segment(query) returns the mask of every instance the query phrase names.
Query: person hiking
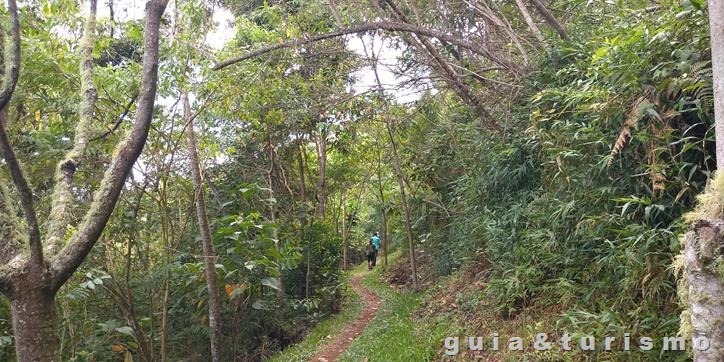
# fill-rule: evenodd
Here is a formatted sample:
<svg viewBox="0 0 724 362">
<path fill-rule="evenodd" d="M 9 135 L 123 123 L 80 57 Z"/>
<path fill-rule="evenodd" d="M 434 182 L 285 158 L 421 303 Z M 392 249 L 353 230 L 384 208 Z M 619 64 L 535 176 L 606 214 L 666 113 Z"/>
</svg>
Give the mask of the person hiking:
<svg viewBox="0 0 724 362">
<path fill-rule="evenodd" d="M 375 251 L 374 255 L 373 266 L 376 266 L 377 255 L 379 250 L 381 241 L 379 237 L 379 233 L 378 232 L 374 232 L 372 238 L 371 236 L 370 242 L 374 247 Z"/>
<path fill-rule="evenodd" d="M 376 250 L 372 240 L 371 239 L 369 243 L 366 247 L 366 251 L 368 263 L 368 270 L 372 269 L 374 265 L 376 257 Z"/>
</svg>

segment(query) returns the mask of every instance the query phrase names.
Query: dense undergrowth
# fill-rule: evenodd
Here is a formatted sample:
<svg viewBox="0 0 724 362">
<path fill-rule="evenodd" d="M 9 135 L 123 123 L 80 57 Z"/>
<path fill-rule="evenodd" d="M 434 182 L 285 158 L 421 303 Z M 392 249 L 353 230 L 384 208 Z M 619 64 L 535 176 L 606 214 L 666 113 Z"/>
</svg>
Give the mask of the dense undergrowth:
<svg viewBox="0 0 724 362">
<path fill-rule="evenodd" d="M 531 310 L 549 312 L 541 327 L 576 335 L 649 337 L 677 336 L 681 309 L 676 292 L 676 276 L 670 267 L 680 248 L 681 215 L 689 209 L 713 169 L 711 73 L 706 16 L 695 4 L 687 3 L 605 21 L 600 27 L 579 34 L 574 42 L 559 45 L 545 56 L 528 79 L 529 92 L 510 113 L 506 134 L 483 137 L 475 124 L 459 121 L 469 116 L 455 108 L 430 109 L 410 133 L 414 135 L 427 134 L 422 145 L 410 145 L 409 153 L 428 192 L 417 204 L 419 213 L 428 215 L 416 228 L 424 235 L 439 274 L 446 275 L 472 260 L 488 260 L 481 290 L 460 295 L 472 310 L 495 310 L 500 318 L 511 320 L 528 317 Z M 621 358 L 675 360 L 685 357 L 682 352 L 661 352 L 660 344 L 651 352 L 609 353 L 600 358 Z M 445 201 L 445 208 L 431 208 L 424 198 Z"/>
</svg>

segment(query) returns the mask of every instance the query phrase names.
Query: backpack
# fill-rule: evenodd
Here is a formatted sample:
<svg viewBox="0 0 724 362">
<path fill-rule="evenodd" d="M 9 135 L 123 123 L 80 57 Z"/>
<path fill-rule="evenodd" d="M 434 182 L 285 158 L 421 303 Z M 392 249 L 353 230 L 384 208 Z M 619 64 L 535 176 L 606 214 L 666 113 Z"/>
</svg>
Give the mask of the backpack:
<svg viewBox="0 0 724 362">
<path fill-rule="evenodd" d="M 368 256 L 374 255 L 376 250 L 375 251 L 374 245 L 370 244 L 368 244 L 366 248 L 366 252 Z"/>
</svg>

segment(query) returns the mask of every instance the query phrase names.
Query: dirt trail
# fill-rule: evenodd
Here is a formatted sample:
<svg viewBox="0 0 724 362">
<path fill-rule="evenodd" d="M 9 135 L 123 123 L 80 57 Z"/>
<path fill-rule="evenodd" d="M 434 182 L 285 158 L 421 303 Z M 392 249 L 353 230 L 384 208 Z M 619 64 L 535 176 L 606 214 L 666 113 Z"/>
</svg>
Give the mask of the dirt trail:
<svg viewBox="0 0 724 362">
<path fill-rule="evenodd" d="M 377 313 L 381 302 L 379 297 L 364 286 L 361 281 L 365 273 L 361 273 L 353 276 L 350 282 L 353 289 L 361 296 L 363 304 L 363 309 L 359 317 L 351 324 L 344 329 L 339 335 L 335 337 L 328 343 L 309 360 L 315 362 L 329 362 L 336 361 L 341 354 L 343 353 L 356 337 L 360 335 Z"/>
</svg>

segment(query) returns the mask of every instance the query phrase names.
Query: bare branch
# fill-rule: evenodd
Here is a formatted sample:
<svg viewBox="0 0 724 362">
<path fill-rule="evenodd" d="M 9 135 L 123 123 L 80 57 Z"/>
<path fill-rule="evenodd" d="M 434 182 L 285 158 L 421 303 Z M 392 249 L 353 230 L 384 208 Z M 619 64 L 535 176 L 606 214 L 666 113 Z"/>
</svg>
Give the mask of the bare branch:
<svg viewBox="0 0 724 362">
<path fill-rule="evenodd" d="M 447 85 L 460 97 L 467 103 L 475 108 L 477 112 L 482 118 L 483 123 L 488 129 L 501 131 L 502 129 L 496 120 L 477 96 L 452 68 L 449 62 L 443 57 L 432 43 L 427 38 L 418 36 L 403 37 L 407 42 L 413 46 L 422 54 L 427 54 L 436 64 L 431 67 L 445 79 Z M 408 21 L 401 9 L 391 0 L 385 0 L 398 20 L 407 23 Z M 378 6 L 378 11 L 382 10 Z"/>
<path fill-rule="evenodd" d="M 90 11 L 86 21 L 83 37 L 81 41 L 80 72 L 80 85 L 81 101 L 79 109 L 79 121 L 76 127 L 73 147 L 57 165 L 55 175 L 55 187 L 53 192 L 51 209 L 48 218 L 48 229 L 46 246 L 45 250 L 47 255 L 53 255 L 62 245 L 65 237 L 67 225 L 70 219 L 69 210 L 72 206 L 73 198 L 72 191 L 73 177 L 80 164 L 87 145 L 90 139 L 97 96 L 97 91 L 94 85 L 93 76 L 93 59 L 92 55 L 95 39 L 97 0 L 90 0 Z"/>
<path fill-rule="evenodd" d="M 65 282 L 80 265 L 97 241 L 110 217 L 129 173 L 142 151 L 148 135 L 152 118 L 158 79 L 160 24 L 162 15 L 169 0 L 149 0 L 146 4 L 146 16 L 144 34 L 144 48 L 142 77 L 136 116 L 133 129 L 127 139 L 118 145 L 110 166 L 106 171 L 88 212 L 67 246 L 53 259 L 51 266 L 51 290 L 57 290 Z"/>
<path fill-rule="evenodd" d="M 476 2 L 472 2 L 468 0 L 464 0 L 466 4 L 483 17 L 487 19 L 499 28 L 503 29 L 508 35 L 518 49 L 523 58 L 525 66 L 529 66 L 530 62 L 527 52 L 521 43 L 519 37 L 513 29 L 510 23 L 507 19 L 504 14 L 496 15 L 492 9 L 484 2 L 485 8 Z"/>
<path fill-rule="evenodd" d="M 546 7 L 540 0 L 530 0 L 540 14 L 552 28 L 554 28 L 561 38 L 566 41 L 570 41 L 571 40 L 569 36 L 566 31 L 560 23 L 555 17 Z"/>
<path fill-rule="evenodd" d="M 117 130 L 123 122 L 130 112 L 133 105 L 136 102 L 137 96 L 134 95 L 129 101 L 127 105 L 123 106 L 124 108 L 122 113 L 116 120 L 111 128 L 102 134 L 91 139 L 90 142 L 95 141 L 100 139 L 104 139 Z"/>
<path fill-rule="evenodd" d="M 303 39 L 296 39 L 281 43 L 273 44 L 247 53 L 241 56 L 219 63 L 212 68 L 214 70 L 219 70 L 229 66 L 279 49 L 296 47 L 311 43 L 355 33 L 361 33 L 378 30 L 394 31 L 398 32 L 409 33 L 441 40 L 468 50 L 474 53 L 482 56 L 514 73 L 520 71 L 516 65 L 498 57 L 478 45 L 436 30 L 428 29 L 420 27 L 407 23 L 391 22 L 383 21 L 353 26 L 336 31 L 322 34 Z"/>
<path fill-rule="evenodd" d="M 533 20 L 523 0 L 516 0 L 517 6 L 523 18 L 531 31 L 540 44 L 545 47 L 546 45 L 545 39 L 542 33 L 536 24 Z"/>
</svg>

